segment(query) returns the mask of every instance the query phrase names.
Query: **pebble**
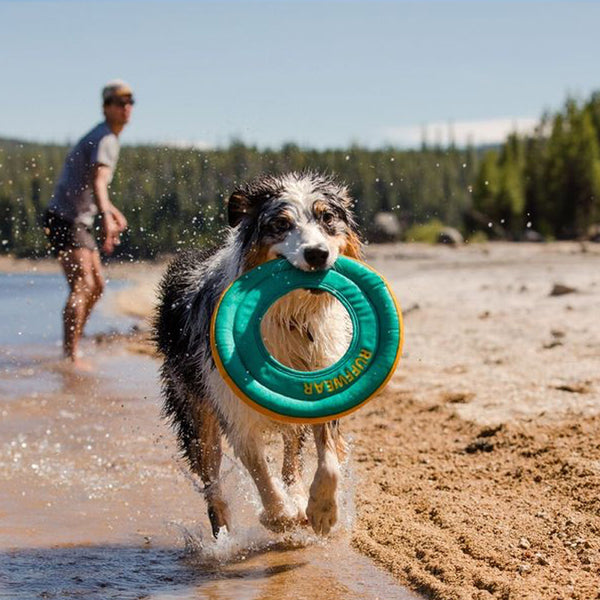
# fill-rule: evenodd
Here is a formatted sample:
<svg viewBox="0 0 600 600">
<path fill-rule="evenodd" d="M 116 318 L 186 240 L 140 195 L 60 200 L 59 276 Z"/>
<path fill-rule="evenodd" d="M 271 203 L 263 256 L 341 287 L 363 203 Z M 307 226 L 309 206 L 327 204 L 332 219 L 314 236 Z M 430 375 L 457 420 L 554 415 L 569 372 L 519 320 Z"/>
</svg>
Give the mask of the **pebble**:
<svg viewBox="0 0 600 600">
<path fill-rule="evenodd" d="M 568 294 L 573 293 L 577 291 L 577 289 L 560 283 L 555 283 L 549 295 L 552 296 L 559 296 Z"/>
</svg>

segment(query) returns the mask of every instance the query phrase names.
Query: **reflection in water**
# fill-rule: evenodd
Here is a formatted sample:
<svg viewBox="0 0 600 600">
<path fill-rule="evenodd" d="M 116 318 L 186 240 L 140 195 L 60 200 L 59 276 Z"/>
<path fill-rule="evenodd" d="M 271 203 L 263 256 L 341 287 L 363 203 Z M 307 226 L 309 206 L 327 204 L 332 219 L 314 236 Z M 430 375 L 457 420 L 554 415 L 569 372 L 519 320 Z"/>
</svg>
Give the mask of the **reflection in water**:
<svg viewBox="0 0 600 600">
<path fill-rule="evenodd" d="M 0 328 L 0 398 L 9 399 L 21 396 L 60 391 L 63 380 L 73 375 L 59 361 L 62 354 L 62 310 L 68 294 L 66 282 L 62 274 L 26 273 L 0 273 L 0 312 L 3 324 Z M 93 311 L 86 326 L 86 335 L 92 336 L 101 332 L 127 332 L 137 323 L 134 319 L 116 314 L 109 309 L 115 294 L 127 285 L 126 281 L 114 280 L 109 282 L 103 297 Z M 85 352 L 92 355 L 98 351 L 89 339 L 84 341 Z"/>
<path fill-rule="evenodd" d="M 187 555 L 178 550 L 160 547 L 100 546 L 75 546 L 44 549 L 26 549 L 0 552 L 0 598 L 14 600 L 75 597 L 87 600 L 138 599 L 169 600 L 173 599 L 240 600 L 372 600 L 415 599 L 391 581 L 387 575 L 374 569 L 366 560 L 349 550 L 345 541 L 338 540 L 327 544 L 298 549 L 287 549 L 285 544 L 267 548 L 250 556 L 242 556 L 228 562 L 209 562 L 196 555 Z"/>
<path fill-rule="evenodd" d="M 68 295 L 67 285 L 63 274 L 23 273 L 0 273 L 0 304 L 4 325 L 0 333 L 0 347 L 36 346 L 40 349 L 45 348 L 59 347 L 62 336 L 62 310 Z M 102 298 L 94 309 L 86 326 L 86 332 L 89 336 L 102 331 L 125 331 L 136 322 L 132 319 L 115 314 L 107 309 L 115 292 L 127 285 L 126 281 L 110 280 Z"/>
</svg>

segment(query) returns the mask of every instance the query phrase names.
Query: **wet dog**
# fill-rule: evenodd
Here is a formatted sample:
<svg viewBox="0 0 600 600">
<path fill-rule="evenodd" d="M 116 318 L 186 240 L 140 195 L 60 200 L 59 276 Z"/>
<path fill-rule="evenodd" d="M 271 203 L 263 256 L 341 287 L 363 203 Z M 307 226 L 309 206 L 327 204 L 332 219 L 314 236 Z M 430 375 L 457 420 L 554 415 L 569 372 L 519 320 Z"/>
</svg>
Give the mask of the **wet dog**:
<svg viewBox="0 0 600 600">
<path fill-rule="evenodd" d="M 164 359 L 161 371 L 165 413 L 175 427 L 181 449 L 191 468 L 202 479 L 213 535 L 217 536 L 221 527 L 231 528 L 231 515 L 223 494 L 219 476 L 223 434 L 254 480 L 264 508 L 260 521 L 271 530 L 283 531 L 308 521 L 317 534 L 327 535 L 339 516 L 336 495 L 339 477 L 339 464 L 344 445 L 337 420 L 309 427 L 278 422 L 250 408 L 229 389 L 217 369 L 211 355 L 209 335 L 211 316 L 222 293 L 242 273 L 273 258 L 284 257 L 295 267 L 304 271 L 329 269 L 340 254 L 360 259 L 361 247 L 347 188 L 330 177 L 312 173 L 290 173 L 282 176 L 265 176 L 238 188 L 231 195 L 227 206 L 229 226 L 223 245 L 208 251 L 184 251 L 170 264 L 160 285 L 160 299 L 155 320 L 155 339 Z M 351 328 L 346 311 L 331 294 L 296 290 L 279 299 L 266 313 L 261 327 L 265 345 L 277 360 L 295 369 L 309 371 L 325 368 L 342 357 L 349 343 Z M 311 429 L 316 444 L 317 468 L 307 496 L 301 476 L 301 448 Z M 266 442 L 273 433 L 283 437 L 282 478 L 285 488 L 278 486 L 268 467 Z"/>
</svg>

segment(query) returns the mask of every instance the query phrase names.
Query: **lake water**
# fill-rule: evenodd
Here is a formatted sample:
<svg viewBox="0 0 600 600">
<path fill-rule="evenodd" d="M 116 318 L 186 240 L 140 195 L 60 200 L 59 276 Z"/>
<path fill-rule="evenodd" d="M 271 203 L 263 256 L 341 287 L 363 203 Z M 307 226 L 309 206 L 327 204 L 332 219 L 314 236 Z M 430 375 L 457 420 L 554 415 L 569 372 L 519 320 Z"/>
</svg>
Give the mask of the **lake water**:
<svg viewBox="0 0 600 600">
<path fill-rule="evenodd" d="M 62 274 L 44 274 L 0 273 L 0 313 L 2 317 L 0 325 L 0 347 L 26 345 L 51 347 L 60 346 L 62 338 L 62 319 L 61 312 L 67 297 L 68 287 Z M 97 333 L 111 331 L 125 331 L 134 324 L 134 320 L 117 315 L 107 310 L 112 295 L 127 284 L 121 280 L 108 281 L 105 294 L 92 313 L 86 328 L 86 334 L 91 335 Z"/>
<path fill-rule="evenodd" d="M 38 389 L 50 391 L 60 386 L 60 376 L 48 365 L 54 365 L 62 356 L 62 310 L 67 297 L 68 287 L 62 274 L 33 273 L 0 273 L 0 397 L 8 398 L 27 393 L 37 393 Z M 138 322 L 134 319 L 118 315 L 109 309 L 113 295 L 128 284 L 122 280 L 107 281 L 106 292 L 92 312 L 84 333 L 88 337 L 99 333 L 126 332 Z M 81 344 L 85 352 L 94 351 L 92 341 L 84 339 Z"/>
<path fill-rule="evenodd" d="M 234 531 L 215 541 L 210 534 L 203 495 L 178 456 L 172 431 L 162 417 L 156 359 L 132 353 L 121 343 L 98 344 L 85 339 L 84 352 L 92 359 L 95 371 L 79 375 L 63 367 L 61 359 L 61 311 L 68 291 L 61 275 L 33 274 L 0 274 L 0 482 L 0 600 L 36 600 L 40 598 L 79 598 L 85 600 L 192 600 L 415 600 L 414 596 L 350 546 L 349 538 L 352 527 L 355 479 L 350 468 L 341 489 L 341 522 L 335 535 L 323 541 L 304 529 L 284 537 L 269 533 L 259 525 L 260 500 L 251 479 L 227 450 L 223 468 L 223 488 L 234 518 Z M 87 334 L 115 331 L 126 332 L 136 321 L 110 313 L 111 297 L 127 282 L 111 280 L 87 327 Z M 314 456 L 307 456 L 306 485 L 314 470 Z"/>
</svg>

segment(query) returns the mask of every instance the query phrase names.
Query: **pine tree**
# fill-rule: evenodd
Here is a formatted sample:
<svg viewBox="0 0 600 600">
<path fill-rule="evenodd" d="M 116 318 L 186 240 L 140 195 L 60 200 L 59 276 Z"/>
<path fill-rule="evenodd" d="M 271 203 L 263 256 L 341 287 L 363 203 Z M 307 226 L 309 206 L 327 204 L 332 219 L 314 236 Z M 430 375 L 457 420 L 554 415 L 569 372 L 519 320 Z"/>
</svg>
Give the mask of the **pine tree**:
<svg viewBox="0 0 600 600">
<path fill-rule="evenodd" d="M 563 237 L 567 234 L 566 223 L 568 219 L 565 208 L 568 204 L 568 190 L 566 166 L 567 162 L 566 150 L 567 142 L 567 135 L 564 116 L 559 113 L 554 119 L 551 134 L 547 144 L 544 166 L 544 188 L 542 192 L 543 200 L 539 207 L 539 217 L 542 230 L 550 232 L 554 236 Z"/>
<path fill-rule="evenodd" d="M 600 150 L 597 135 L 593 125 L 592 113 L 588 107 L 580 110 L 574 110 L 570 116 L 570 127 L 568 139 L 567 153 L 569 182 L 568 195 L 568 203 L 573 206 L 571 212 L 573 221 L 570 225 L 575 235 L 580 237 L 585 235 L 589 227 L 600 215 Z"/>
<path fill-rule="evenodd" d="M 481 166 L 474 185 L 473 192 L 473 207 L 490 221 L 494 220 L 499 221 L 501 218 L 501 214 L 498 204 L 498 199 L 500 191 L 500 170 L 498 164 L 498 153 L 494 150 L 490 150 L 485 153 L 482 159 Z"/>
<path fill-rule="evenodd" d="M 523 181 L 523 170 L 524 164 L 523 145 L 519 137 L 515 134 L 511 134 L 505 144 L 500 157 L 499 166 L 499 188 L 497 196 L 497 209 L 502 227 L 510 231 L 513 237 L 519 236 L 525 227 L 523 221 L 525 205 L 525 197 Z"/>
</svg>

